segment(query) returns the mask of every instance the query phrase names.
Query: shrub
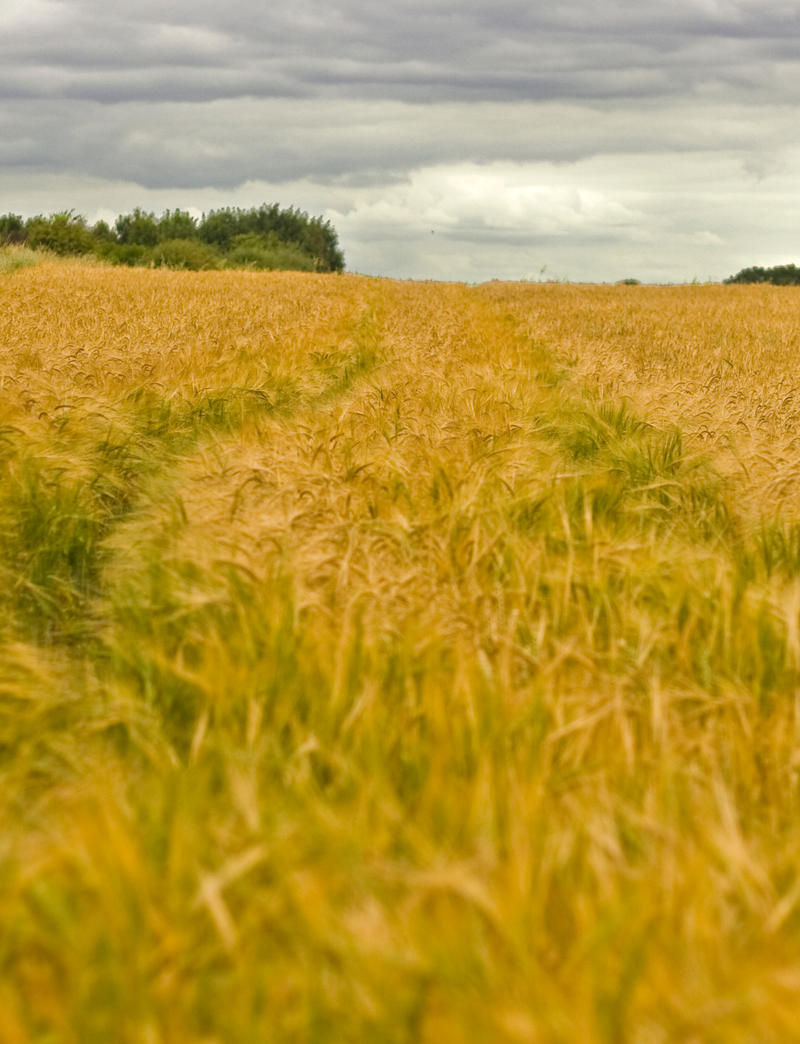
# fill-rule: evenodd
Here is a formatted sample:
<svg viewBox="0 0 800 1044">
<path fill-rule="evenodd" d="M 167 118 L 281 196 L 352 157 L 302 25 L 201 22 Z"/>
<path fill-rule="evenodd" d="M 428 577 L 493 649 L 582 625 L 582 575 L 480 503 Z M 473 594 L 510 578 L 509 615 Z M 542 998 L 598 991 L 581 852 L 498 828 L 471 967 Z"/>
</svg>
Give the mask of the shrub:
<svg viewBox="0 0 800 1044">
<path fill-rule="evenodd" d="M 115 234 L 108 224 L 104 221 L 100 220 L 91 228 L 93 238 L 100 242 L 116 242 Z"/>
<path fill-rule="evenodd" d="M 48 249 L 59 255 L 82 254 L 93 252 L 94 240 L 91 232 L 87 227 L 84 218 L 68 210 L 46 217 L 39 215 L 27 221 L 25 227 L 25 242 L 31 249 L 42 248 Z"/>
<path fill-rule="evenodd" d="M 181 238 L 175 238 L 163 242 L 152 248 L 149 254 L 151 263 L 157 266 L 197 271 L 218 268 L 221 259 L 218 251 L 209 245 L 196 240 Z"/>
<path fill-rule="evenodd" d="M 197 222 L 188 212 L 177 209 L 172 211 L 168 210 L 158 220 L 158 226 L 159 241 L 194 239 L 198 238 Z"/>
<path fill-rule="evenodd" d="M 725 280 L 725 284 L 742 284 L 769 283 L 775 285 L 800 285 L 800 268 L 793 264 L 788 264 L 767 268 L 759 266 L 754 266 L 743 269 L 735 275 Z"/>
<path fill-rule="evenodd" d="M 118 216 L 113 227 L 101 219 L 90 229 L 82 216 L 66 211 L 48 216 L 39 215 L 24 221 L 19 215 L 9 214 L 0 217 L 0 243 L 27 243 L 29 247 L 47 249 L 62 255 L 91 253 L 112 264 L 137 265 L 147 264 L 192 270 L 241 266 L 254 269 L 341 272 L 344 268 L 344 258 L 339 248 L 336 234 L 329 222 L 294 208 L 282 209 L 276 204 L 265 204 L 255 209 L 227 208 L 209 212 L 198 222 L 187 210 L 167 210 L 160 217 L 136 207 L 131 213 Z"/>
<path fill-rule="evenodd" d="M 314 271 L 316 267 L 313 259 L 296 244 L 283 242 L 274 234 L 265 236 L 251 235 L 237 236 L 233 242 L 233 249 L 225 256 L 228 267 L 245 267 L 260 270 L 287 270 Z"/>
<path fill-rule="evenodd" d="M 114 240 L 110 241 L 99 240 L 95 242 L 95 253 L 102 259 L 112 264 L 134 266 L 150 263 L 150 248 L 139 244 L 120 244 Z"/>
<path fill-rule="evenodd" d="M 311 218 L 304 212 L 294 208 L 280 209 L 277 204 L 265 205 L 253 209 L 227 208 L 209 212 L 198 225 L 198 233 L 201 238 L 225 251 L 238 249 L 247 237 L 248 246 L 253 237 L 274 239 L 285 244 L 291 244 L 312 261 L 310 269 L 303 265 L 304 270 L 313 270 L 326 272 L 343 271 L 345 259 L 338 246 L 337 235 L 330 223 L 319 217 Z M 259 267 L 288 267 L 284 262 L 278 265 L 262 265 Z"/>
<path fill-rule="evenodd" d="M 152 247 L 158 243 L 160 238 L 158 224 L 154 214 L 145 212 L 136 207 L 132 214 L 119 216 L 115 224 L 116 238 L 119 243 Z"/>
<path fill-rule="evenodd" d="M 25 240 L 24 223 L 22 217 L 18 215 L 10 214 L 0 216 L 0 243 L 21 243 Z"/>
</svg>

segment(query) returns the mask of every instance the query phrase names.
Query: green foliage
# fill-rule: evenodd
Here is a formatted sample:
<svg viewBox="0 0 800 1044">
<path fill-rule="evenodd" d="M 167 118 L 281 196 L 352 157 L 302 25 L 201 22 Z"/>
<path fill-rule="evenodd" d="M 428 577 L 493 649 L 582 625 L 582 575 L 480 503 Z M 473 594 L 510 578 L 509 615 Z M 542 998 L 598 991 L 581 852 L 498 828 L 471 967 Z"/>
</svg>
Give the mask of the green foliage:
<svg viewBox="0 0 800 1044">
<path fill-rule="evenodd" d="M 101 240 L 96 243 L 95 252 L 101 259 L 112 264 L 131 266 L 136 266 L 150 263 L 151 248 L 138 244 L 121 244 L 113 240 L 109 241 Z"/>
<path fill-rule="evenodd" d="M 745 284 L 766 283 L 785 286 L 792 285 L 800 285 L 800 269 L 794 263 L 766 268 L 755 266 L 743 269 L 735 275 L 725 280 L 726 284 Z"/>
<path fill-rule="evenodd" d="M 198 225 L 198 232 L 201 238 L 225 251 L 235 248 L 241 237 L 264 239 L 267 248 L 274 238 L 295 246 L 312 260 L 314 271 L 342 272 L 345 260 L 338 246 L 338 239 L 330 223 L 318 218 L 310 218 L 306 213 L 294 208 L 280 209 L 276 203 L 247 210 L 236 208 L 226 208 L 209 212 Z"/>
<path fill-rule="evenodd" d="M 78 255 L 94 252 L 94 239 L 83 217 L 70 210 L 54 214 L 48 217 L 39 215 L 28 220 L 25 224 L 25 244 L 33 249 L 46 248 L 60 255 Z"/>
<path fill-rule="evenodd" d="M 294 243 L 282 242 L 274 232 L 264 236 L 249 234 L 234 237 L 231 244 L 232 248 L 226 256 L 226 261 L 229 267 L 240 268 L 250 268 L 264 270 L 289 270 L 314 271 L 315 266 L 312 258 Z"/>
<path fill-rule="evenodd" d="M 106 222 L 101 220 L 96 223 L 92 228 L 92 234 L 95 240 L 99 242 L 116 242 L 116 238 L 114 232 Z"/>
<path fill-rule="evenodd" d="M 186 211 L 177 209 L 172 211 L 167 210 L 158 221 L 159 242 L 178 239 L 193 239 L 198 237 L 197 221 Z"/>
<path fill-rule="evenodd" d="M 132 214 L 119 216 L 115 224 L 116 238 L 119 243 L 127 245 L 154 246 L 159 242 L 159 232 L 157 219 L 154 214 L 145 212 L 136 207 Z"/>
<path fill-rule="evenodd" d="M 102 524 L 89 489 L 66 482 L 61 474 L 48 474 L 37 461 L 26 460 L 6 486 L 4 507 L 14 521 L 13 527 L 3 535 L 3 557 L 15 576 L 15 584 L 6 590 L 6 597 L 12 597 L 24 628 L 41 640 L 53 637 L 54 630 L 63 633 L 75 628 L 80 618 L 82 604 L 88 594 L 97 567 L 97 546 Z"/>
<path fill-rule="evenodd" d="M 20 269 L 34 266 L 47 259 L 50 255 L 42 250 L 33 250 L 21 245 L 6 245 L 0 249 L 0 273 L 10 274 Z"/>
<path fill-rule="evenodd" d="M 24 243 L 31 248 L 45 248 L 62 255 L 93 253 L 112 264 L 162 266 L 194 270 L 222 267 L 245 267 L 254 269 L 341 272 L 344 268 L 344 257 L 339 247 L 336 233 L 329 222 L 294 208 L 282 209 L 276 204 L 264 205 L 256 209 L 226 208 L 211 211 L 198 222 L 187 210 L 166 210 L 160 217 L 139 208 L 116 219 L 113 229 L 104 221 L 99 221 L 90 230 L 82 217 L 68 211 L 46 217 L 40 215 L 27 221 L 14 214 L 0 215 L 0 242 Z"/>
<path fill-rule="evenodd" d="M 24 222 L 20 215 L 7 214 L 0 217 L 0 243 L 21 243 L 24 239 Z"/>
<path fill-rule="evenodd" d="M 199 233 L 204 241 L 215 245 L 224 251 L 229 248 L 233 239 L 238 235 L 245 234 L 253 230 L 243 228 L 241 216 L 245 213 L 235 208 L 227 208 L 222 210 L 212 211 L 205 215 Z"/>
<path fill-rule="evenodd" d="M 149 261 L 157 267 L 165 267 L 195 271 L 213 269 L 220 267 L 220 257 L 219 252 L 207 244 L 187 238 L 173 238 L 161 242 L 149 251 Z"/>
</svg>

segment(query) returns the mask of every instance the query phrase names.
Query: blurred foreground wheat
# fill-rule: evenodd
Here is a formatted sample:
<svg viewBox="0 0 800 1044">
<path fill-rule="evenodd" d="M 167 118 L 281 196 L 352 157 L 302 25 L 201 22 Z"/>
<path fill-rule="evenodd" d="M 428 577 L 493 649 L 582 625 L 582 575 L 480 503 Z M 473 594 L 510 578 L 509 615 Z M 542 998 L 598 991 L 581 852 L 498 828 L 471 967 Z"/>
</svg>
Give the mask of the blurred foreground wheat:
<svg viewBox="0 0 800 1044">
<path fill-rule="evenodd" d="M 800 1039 L 800 507 L 793 462 L 800 341 L 796 293 L 765 288 L 676 288 L 407 284 L 350 277 L 125 271 L 47 264 L 0 276 L 0 1040 L 5 1042 L 506 1041 L 782 1041 Z"/>
</svg>

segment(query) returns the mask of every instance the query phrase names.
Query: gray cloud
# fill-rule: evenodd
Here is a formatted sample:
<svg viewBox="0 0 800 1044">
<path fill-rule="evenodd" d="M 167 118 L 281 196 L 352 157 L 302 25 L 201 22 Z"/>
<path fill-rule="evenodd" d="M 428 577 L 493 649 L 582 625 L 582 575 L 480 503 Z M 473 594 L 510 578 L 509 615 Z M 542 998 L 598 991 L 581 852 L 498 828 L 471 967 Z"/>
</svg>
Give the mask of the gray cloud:
<svg viewBox="0 0 800 1044">
<path fill-rule="evenodd" d="M 324 4 L 316 0 L 299 0 L 288 7 L 238 2 L 233 9 L 209 2 L 109 5 L 103 0 L 67 0 L 33 3 L 27 16 L 19 0 L 12 1 L 0 41 L 4 96 L 66 96 L 113 103 L 153 99 L 181 101 L 248 96 L 267 98 L 285 96 L 379 98 L 414 102 L 553 99 L 609 99 L 674 96 L 718 85 L 730 90 L 781 90 L 774 76 L 776 63 L 797 64 L 800 15 L 794 4 L 771 2 L 611 2 L 598 5 L 585 0 L 551 5 L 485 0 L 398 0 L 389 6 L 363 0 Z"/>
<path fill-rule="evenodd" d="M 610 0 L 602 5 L 576 0 L 550 6 L 522 0 L 403 0 L 380 6 L 369 0 L 297 0 L 284 8 L 251 0 L 226 6 L 208 0 L 110 5 L 104 0 L 6 0 L 0 15 L 0 116 L 5 163 L 129 177 L 146 185 L 235 185 L 252 176 L 398 176 L 420 164 L 461 159 L 572 160 L 597 152 L 703 147 L 761 149 L 765 130 L 746 113 L 766 104 L 772 112 L 795 102 L 800 13 L 794 4 L 761 0 Z M 725 114 L 735 109 L 744 114 L 735 128 Z"/>
<path fill-rule="evenodd" d="M 419 167 L 463 161 L 570 162 L 598 154 L 626 155 L 671 152 L 678 158 L 699 149 L 735 153 L 750 171 L 767 172 L 793 134 L 797 114 L 791 107 L 753 107 L 717 102 L 677 106 L 658 101 L 619 104 L 606 108 L 567 103 L 445 103 L 413 106 L 400 102 L 245 98 L 183 104 L 157 102 L 116 105 L 60 100 L 43 105 L 38 99 L 20 99 L 0 112 L 0 163 L 41 171 L 60 170 L 130 180 L 155 189 L 172 185 L 234 187 L 253 176 L 275 181 L 308 177 L 357 183 L 398 180 Z"/>
<path fill-rule="evenodd" d="M 109 207 L 243 204 L 277 197 L 333 216 L 353 265 L 385 273 L 474 277 L 521 274 L 549 259 L 581 277 L 600 276 L 613 252 L 644 276 L 675 277 L 677 258 L 688 253 L 716 274 L 728 274 L 731 256 L 751 235 L 778 252 L 789 239 L 791 201 L 786 188 L 800 171 L 800 157 L 794 149 L 800 46 L 800 7 L 784 0 L 563 0 L 558 5 L 519 0 L 399 0 L 383 6 L 369 0 L 297 0 L 281 6 L 246 0 L 226 5 L 214 0 L 140 0 L 135 4 L 109 4 L 107 0 L 2 0 L 0 24 L 0 209 L 27 212 L 73 205 L 91 216 Z"/>
</svg>

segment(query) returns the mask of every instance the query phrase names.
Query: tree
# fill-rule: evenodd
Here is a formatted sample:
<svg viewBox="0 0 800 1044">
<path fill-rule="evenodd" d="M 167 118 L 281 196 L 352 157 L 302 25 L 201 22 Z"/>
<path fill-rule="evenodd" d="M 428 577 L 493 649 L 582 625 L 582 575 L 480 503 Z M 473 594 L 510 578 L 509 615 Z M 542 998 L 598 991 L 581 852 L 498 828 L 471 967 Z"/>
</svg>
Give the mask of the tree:
<svg viewBox="0 0 800 1044">
<path fill-rule="evenodd" d="M 194 239 L 198 237 L 197 220 L 188 212 L 177 209 L 172 211 L 166 210 L 157 223 L 159 242 L 178 239 Z"/>
<path fill-rule="evenodd" d="M 0 243 L 20 243 L 24 241 L 25 237 L 24 223 L 21 216 L 9 213 L 5 215 L 0 216 Z"/>
<path fill-rule="evenodd" d="M 32 248 L 45 248 L 62 255 L 91 253 L 94 248 L 93 236 L 82 216 L 68 210 L 47 216 L 39 215 L 28 220 L 25 224 L 25 243 Z"/>
<path fill-rule="evenodd" d="M 159 231 L 157 219 L 154 214 L 145 212 L 137 207 L 132 214 L 118 216 L 115 227 L 117 241 L 124 245 L 155 246 L 159 240 Z"/>
<path fill-rule="evenodd" d="M 0 217 L 0 242 L 26 241 L 31 247 L 44 247 L 61 254 L 80 254 L 92 252 L 110 263 L 132 265 L 156 265 L 191 269 L 241 266 L 268 269 L 293 269 L 312 272 L 341 272 L 344 268 L 344 258 L 333 226 L 321 217 L 312 217 L 298 208 L 265 203 L 256 208 L 222 208 L 210 211 L 199 222 L 187 211 L 178 209 L 165 211 L 160 217 L 136 207 L 131 213 L 118 216 L 112 229 L 105 221 L 98 221 L 90 230 L 82 216 L 66 211 L 46 217 L 39 215 L 24 222 L 21 217 L 11 214 Z"/>
<path fill-rule="evenodd" d="M 744 284 L 767 283 L 775 285 L 800 285 L 800 269 L 794 263 L 768 268 L 754 266 L 743 269 L 735 275 L 725 280 L 725 284 Z"/>
</svg>

